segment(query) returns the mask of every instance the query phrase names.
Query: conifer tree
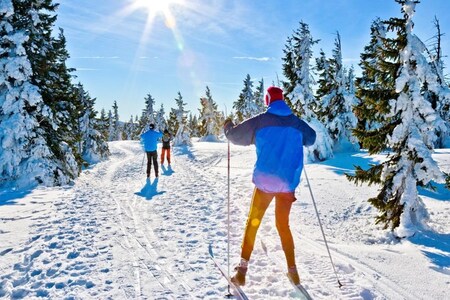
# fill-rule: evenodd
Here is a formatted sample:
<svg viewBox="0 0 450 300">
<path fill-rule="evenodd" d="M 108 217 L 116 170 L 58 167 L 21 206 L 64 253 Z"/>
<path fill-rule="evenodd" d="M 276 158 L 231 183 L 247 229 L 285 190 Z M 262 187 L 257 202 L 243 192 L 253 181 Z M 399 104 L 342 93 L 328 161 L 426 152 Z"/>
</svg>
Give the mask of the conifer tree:
<svg viewBox="0 0 450 300">
<path fill-rule="evenodd" d="M 75 129 L 79 107 L 76 101 L 75 89 L 71 81 L 70 73 L 74 70 L 66 67 L 66 61 L 69 57 L 66 47 L 66 42 L 61 29 L 57 37 L 52 36 L 52 31 L 57 18 L 56 11 L 58 4 L 54 4 L 52 0 L 13 0 L 15 11 L 13 24 L 19 29 L 25 30 L 30 35 L 24 46 L 31 64 L 33 72 L 30 81 L 38 87 L 44 102 L 50 109 L 53 115 L 50 119 L 43 119 L 39 122 L 45 133 L 47 142 L 63 173 L 72 178 L 78 176 L 82 159 L 76 149 L 80 137 L 75 134 Z"/>
<path fill-rule="evenodd" d="M 155 99 L 150 95 L 152 94 L 146 94 L 148 95 L 144 98 L 145 102 L 145 108 L 143 112 L 144 120 L 145 124 L 149 125 L 150 124 L 155 123 L 155 113 L 154 109 L 155 103 Z"/>
<path fill-rule="evenodd" d="M 117 101 L 114 101 L 112 108 L 113 110 L 110 116 L 110 141 L 114 141 L 121 140 L 122 138 L 122 130 L 119 117 Z"/>
<path fill-rule="evenodd" d="M 68 183 L 70 179 L 70 175 L 65 174 L 47 143 L 45 131 L 39 124 L 42 120 L 47 119 L 51 120 L 52 115 L 49 107 L 45 105 L 37 86 L 32 83 L 32 67 L 24 46 L 29 37 L 26 31 L 16 28 L 14 7 L 10 0 L 0 1 L 0 144 L 2 151 L 0 151 L 0 186 L 6 187 L 14 182 L 20 187 L 29 187 L 38 184 L 42 184 L 50 186 Z"/>
<path fill-rule="evenodd" d="M 206 86 L 206 97 L 200 98 L 200 102 L 201 106 L 199 119 L 200 123 L 200 133 L 202 137 L 200 140 L 203 141 L 218 141 L 218 137 L 220 129 L 220 115 L 217 109 L 217 105 L 212 98 L 211 92 L 208 86 Z"/>
<path fill-rule="evenodd" d="M 386 80 L 382 83 L 393 88 L 383 95 L 382 90 L 368 91 L 362 95 L 378 104 L 374 109 L 382 116 L 379 128 L 360 132 L 360 139 L 370 153 L 378 153 L 386 149 L 390 149 L 387 160 L 380 164 L 372 166 L 367 171 L 357 166 L 355 175 L 347 177 L 356 182 L 377 183 L 381 185 L 380 194 L 368 200 L 381 211 L 376 221 L 383 224 L 385 228 L 391 228 L 400 237 L 408 237 L 415 233 L 427 220 L 428 214 L 424 205 L 417 192 L 417 186 L 425 187 L 430 186 L 432 179 L 436 182 L 444 182 L 444 176 L 431 156 L 433 145 L 436 139 L 434 128 L 443 127 L 443 122 L 431 105 L 421 92 L 426 82 L 431 83 L 435 77 L 423 54 L 423 44 L 412 32 L 413 25 L 412 18 L 417 1 L 407 0 L 396 0 L 402 7 L 403 18 L 391 18 L 384 22 L 388 30 L 396 34 L 395 38 L 382 37 L 382 47 L 378 49 L 379 59 L 373 72 L 380 72 L 379 78 Z"/>
<path fill-rule="evenodd" d="M 264 80 L 262 77 L 260 81 L 259 80 L 259 85 L 256 87 L 254 95 L 255 102 L 258 109 L 258 114 L 264 112 L 264 95 L 265 91 L 264 84 Z"/>
<path fill-rule="evenodd" d="M 438 137 L 436 144 L 436 148 L 446 148 L 450 147 L 450 91 L 448 83 L 446 81 L 444 74 L 444 63 L 442 57 L 442 42 L 441 40 L 443 35 L 441 32 L 439 21 L 435 18 L 434 22 L 437 32 L 434 38 L 434 41 L 431 52 L 427 50 L 431 61 L 430 65 L 437 78 L 437 82 L 439 86 L 437 93 L 428 88 L 428 82 L 423 92 L 425 97 L 431 102 L 433 109 L 436 109 L 440 116 L 446 123 L 446 132 L 442 132 L 437 129 L 436 133 Z"/>
<path fill-rule="evenodd" d="M 173 145 L 176 146 L 191 145 L 190 135 L 190 131 L 187 125 L 187 118 L 186 114 L 190 111 L 185 110 L 186 103 L 183 102 L 182 94 L 178 91 L 178 96 L 175 100 L 176 102 L 177 108 L 171 109 L 171 113 L 175 118 L 176 126 L 177 128 L 175 136 L 173 140 Z"/>
<path fill-rule="evenodd" d="M 233 108 L 235 109 L 237 118 L 236 122 L 240 123 L 245 120 L 258 114 L 259 111 L 255 101 L 253 90 L 253 83 L 249 74 L 248 73 L 244 81 L 244 87 L 241 92 L 238 99 L 233 104 Z"/>
<path fill-rule="evenodd" d="M 83 108 L 82 114 L 79 116 L 78 125 L 79 134 L 81 137 L 78 150 L 82 158 L 87 164 L 91 164 L 99 162 L 105 159 L 109 156 L 109 148 L 104 137 L 100 131 L 100 127 L 96 118 L 97 113 L 94 108 L 95 103 L 95 99 L 90 97 L 89 93 L 85 91 L 83 86 L 80 82 L 77 87 L 77 91 L 78 101 Z"/>
<path fill-rule="evenodd" d="M 310 62 L 313 55 L 311 47 L 319 41 L 312 38 L 308 25 L 304 22 L 300 22 L 300 27 L 288 38 L 284 49 L 283 66 L 283 72 L 287 80 L 283 85 L 286 95 L 286 101 L 297 116 L 305 120 L 316 132 L 317 136 L 315 145 L 305 148 L 305 154 L 310 161 L 325 160 L 332 157 L 332 141 L 324 125 L 319 121 L 315 110 L 318 105 L 312 91 L 313 80 L 311 75 Z"/>
<path fill-rule="evenodd" d="M 196 115 L 194 115 L 191 113 L 190 112 L 188 122 L 188 126 L 191 131 L 191 137 L 197 137 L 201 136 L 200 131 L 200 127 L 199 122 Z"/>
<path fill-rule="evenodd" d="M 100 116 L 98 120 L 98 124 L 100 133 L 102 134 L 103 138 L 105 141 L 109 141 L 109 132 L 108 127 L 109 124 L 108 117 L 104 108 L 102 108 L 100 112 Z"/>
<path fill-rule="evenodd" d="M 107 118 L 108 126 L 107 124 L 108 132 L 108 141 L 112 141 L 116 140 L 116 133 L 114 124 L 114 119 L 113 114 L 111 110 L 110 111 L 109 109 Z"/>
<path fill-rule="evenodd" d="M 347 90 L 347 80 L 342 61 L 342 55 L 340 35 L 337 33 L 333 54 L 331 59 L 327 59 L 323 51 L 321 53 L 321 57 L 317 60 L 318 64 L 319 76 L 317 94 L 319 101 L 318 115 L 327 129 L 329 134 L 333 141 L 333 149 L 336 150 L 340 148 L 348 149 L 349 145 L 356 144 L 356 140 L 353 136 L 351 131 L 356 126 L 357 120 L 352 110 L 354 103 L 354 99 Z"/>
<path fill-rule="evenodd" d="M 129 121 L 124 124 L 123 137 L 124 140 L 133 140 L 136 138 L 135 133 L 136 129 L 136 125 L 134 122 L 133 114 L 132 116 L 131 114 Z"/>
<path fill-rule="evenodd" d="M 368 143 L 373 143 L 373 147 L 379 144 L 376 139 L 372 141 L 366 138 L 366 131 L 378 128 L 380 123 L 384 120 L 386 110 L 379 110 L 380 106 L 385 108 L 386 104 L 378 105 L 389 100 L 391 96 L 395 96 L 395 92 L 393 82 L 393 77 L 398 66 L 383 61 L 383 56 L 378 55 L 383 49 L 383 42 L 386 37 L 386 24 L 378 18 L 373 21 L 371 28 L 371 38 L 369 44 L 365 46 L 364 51 L 360 56 L 361 59 L 359 65 L 362 70 L 362 75 L 355 79 L 357 104 L 353 108 L 358 121 L 355 129 L 353 133 L 363 147 L 369 149 Z M 381 149 L 376 149 L 375 152 L 381 152 Z"/>
<path fill-rule="evenodd" d="M 155 123 L 155 127 L 161 132 L 168 128 L 168 126 L 165 117 L 165 112 L 163 104 L 162 103 L 160 109 L 156 112 Z"/>
</svg>

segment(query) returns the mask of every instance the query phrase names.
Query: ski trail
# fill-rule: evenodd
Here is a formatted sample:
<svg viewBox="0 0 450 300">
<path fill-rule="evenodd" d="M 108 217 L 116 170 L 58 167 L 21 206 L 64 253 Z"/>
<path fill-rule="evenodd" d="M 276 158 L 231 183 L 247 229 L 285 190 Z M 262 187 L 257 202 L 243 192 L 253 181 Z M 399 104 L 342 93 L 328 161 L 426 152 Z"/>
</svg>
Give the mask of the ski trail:
<svg viewBox="0 0 450 300">
<path fill-rule="evenodd" d="M 163 295 L 174 298 L 186 296 L 186 292 L 170 285 L 170 276 L 159 263 L 159 256 L 157 251 L 152 252 L 148 250 L 147 243 L 141 242 L 142 232 L 141 228 L 145 228 L 149 225 L 138 220 L 144 219 L 136 214 L 136 201 L 140 201 L 134 193 L 142 180 L 137 180 L 141 174 L 142 168 L 136 164 L 142 154 L 139 144 L 136 143 L 132 149 L 124 147 L 119 143 L 111 150 L 120 152 L 119 159 L 112 163 L 110 169 L 106 182 L 112 182 L 110 187 L 111 197 L 116 203 L 116 214 L 119 218 L 120 229 L 125 242 L 123 250 L 127 253 L 123 253 L 119 256 L 129 258 L 124 261 L 122 267 L 132 266 L 129 272 L 133 274 L 135 279 L 133 295 L 135 297 L 145 298 L 151 295 Z M 131 289 L 125 283 L 123 289 Z"/>
</svg>

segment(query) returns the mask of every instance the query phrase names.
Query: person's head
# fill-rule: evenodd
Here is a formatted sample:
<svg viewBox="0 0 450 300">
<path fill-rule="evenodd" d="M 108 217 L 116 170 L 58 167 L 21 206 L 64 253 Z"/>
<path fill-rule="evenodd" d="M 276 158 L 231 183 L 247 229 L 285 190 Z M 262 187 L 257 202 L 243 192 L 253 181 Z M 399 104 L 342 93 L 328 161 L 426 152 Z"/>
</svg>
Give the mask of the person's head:
<svg viewBox="0 0 450 300">
<path fill-rule="evenodd" d="M 153 123 L 149 125 L 149 128 L 153 130 L 154 128 L 155 130 L 155 125 Z"/>
<path fill-rule="evenodd" d="M 164 131 L 165 134 L 168 134 L 169 132 L 166 128 Z"/>
<path fill-rule="evenodd" d="M 284 100 L 283 93 L 282 89 L 279 88 L 274 86 L 270 86 L 267 90 L 265 96 L 265 105 L 268 106 L 272 103 L 279 100 L 283 101 Z"/>
</svg>

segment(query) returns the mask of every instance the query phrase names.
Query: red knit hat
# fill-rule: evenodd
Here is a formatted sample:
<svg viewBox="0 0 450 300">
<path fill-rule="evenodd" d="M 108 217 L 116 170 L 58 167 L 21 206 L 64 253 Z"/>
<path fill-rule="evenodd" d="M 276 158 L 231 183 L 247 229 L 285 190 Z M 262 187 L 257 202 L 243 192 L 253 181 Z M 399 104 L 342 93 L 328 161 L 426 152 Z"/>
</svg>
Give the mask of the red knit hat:
<svg viewBox="0 0 450 300">
<path fill-rule="evenodd" d="M 265 102 L 266 106 L 269 106 L 272 102 L 280 100 L 284 100 L 283 93 L 282 89 L 279 88 L 274 86 L 272 86 L 268 88 L 265 95 Z"/>
</svg>

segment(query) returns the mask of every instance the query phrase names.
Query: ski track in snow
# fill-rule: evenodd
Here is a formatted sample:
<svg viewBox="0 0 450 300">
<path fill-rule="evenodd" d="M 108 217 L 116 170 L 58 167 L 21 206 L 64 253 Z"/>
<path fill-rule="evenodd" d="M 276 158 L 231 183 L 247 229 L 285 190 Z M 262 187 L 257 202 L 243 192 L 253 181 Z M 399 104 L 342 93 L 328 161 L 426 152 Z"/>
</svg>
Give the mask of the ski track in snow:
<svg viewBox="0 0 450 300">
<path fill-rule="evenodd" d="M 23 218 L 31 218 L 30 239 L 15 247 L 1 248 L 0 259 L 22 258 L 18 261 L 8 261 L 10 268 L 0 269 L 0 297 L 16 299 L 37 297 L 59 299 L 222 299 L 227 292 L 227 284 L 208 256 L 208 245 L 212 243 L 216 258 L 227 270 L 227 163 L 225 147 L 222 143 L 211 143 L 206 147 L 197 143 L 191 148 L 173 148 L 173 170 L 160 166 L 160 179 L 145 180 L 143 154 L 137 142 L 111 142 L 110 149 L 112 154 L 110 159 L 84 171 L 73 186 L 51 189 L 56 201 L 45 202 L 47 189 L 38 189 L 29 196 L 48 208 L 41 213 L 37 210 Z M 291 216 L 291 225 L 296 245 L 296 257 L 303 285 L 315 299 L 421 299 L 390 280 L 390 274 L 385 274 L 343 250 L 330 239 L 329 243 L 338 275 L 343 287 L 339 288 L 316 222 L 306 184 L 302 181 Z M 261 225 L 250 264 L 247 283 L 243 290 L 250 299 L 285 299 L 297 296 L 284 273 L 284 257 L 274 223 L 274 209 L 271 203 Z M 247 148 L 235 147 L 232 152 L 230 251 L 231 270 L 239 260 L 240 244 L 253 189 L 251 181 L 254 153 Z M 277 259 L 276 263 L 266 258 L 258 240 L 263 239 L 269 249 Z M 351 210 L 365 210 L 364 205 L 357 202 L 342 214 L 351 216 Z M 331 218 L 327 225 L 333 224 L 333 211 L 322 211 L 326 218 Z M 329 191 L 330 195 L 338 193 L 348 193 L 343 186 L 341 191 Z M 320 177 L 315 177 L 311 184 L 320 185 Z M 233 158 L 238 158 L 242 164 L 235 166 Z"/>
</svg>

